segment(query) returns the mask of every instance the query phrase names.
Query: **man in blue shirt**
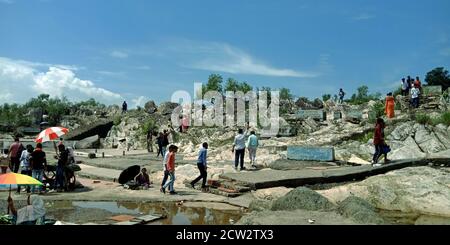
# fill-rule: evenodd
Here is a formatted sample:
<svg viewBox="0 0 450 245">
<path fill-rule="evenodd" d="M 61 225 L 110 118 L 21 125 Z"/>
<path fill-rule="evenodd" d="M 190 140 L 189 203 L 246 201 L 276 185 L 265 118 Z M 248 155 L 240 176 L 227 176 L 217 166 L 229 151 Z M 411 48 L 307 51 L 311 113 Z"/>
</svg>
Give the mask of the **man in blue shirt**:
<svg viewBox="0 0 450 245">
<path fill-rule="evenodd" d="M 258 139 L 256 135 L 255 136 L 255 131 L 251 131 L 251 135 L 248 137 L 247 146 L 247 147 L 249 154 L 252 167 L 256 168 L 256 153 L 258 145 Z"/>
<path fill-rule="evenodd" d="M 198 168 L 200 172 L 200 176 L 199 176 L 194 180 L 191 183 L 192 188 L 195 188 L 195 184 L 201 179 L 202 179 L 202 189 L 206 188 L 207 172 L 207 155 L 208 143 L 204 142 L 202 146 L 204 146 L 200 149 L 197 164 Z"/>
</svg>

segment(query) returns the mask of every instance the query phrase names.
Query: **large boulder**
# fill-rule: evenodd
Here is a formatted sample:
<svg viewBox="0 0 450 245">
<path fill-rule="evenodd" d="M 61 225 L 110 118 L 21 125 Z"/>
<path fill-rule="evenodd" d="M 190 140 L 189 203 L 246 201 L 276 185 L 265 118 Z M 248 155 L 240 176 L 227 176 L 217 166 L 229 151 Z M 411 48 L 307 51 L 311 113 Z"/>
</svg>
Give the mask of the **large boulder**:
<svg viewBox="0 0 450 245">
<path fill-rule="evenodd" d="M 432 215 L 446 217 L 450 217 L 450 172 L 445 169 L 436 169 L 429 167 L 412 167 L 390 172 L 384 175 L 379 175 L 370 177 L 363 181 L 333 188 L 328 190 L 317 191 L 326 197 L 334 203 L 338 203 L 353 195 L 365 200 L 375 207 L 384 210 L 427 215 Z"/>
<path fill-rule="evenodd" d="M 436 126 L 435 126 L 433 130 L 438 140 L 448 149 L 450 149 L 450 133 L 445 125 L 441 124 L 440 124 Z"/>
<path fill-rule="evenodd" d="M 99 147 L 100 139 L 98 135 L 93 135 L 95 136 L 88 137 L 76 142 L 75 147 L 77 149 L 88 149 L 97 148 Z"/>
<path fill-rule="evenodd" d="M 392 160 L 411 159 L 421 159 L 426 157 L 426 153 L 423 153 L 412 137 L 408 137 L 405 141 L 401 143 L 403 145 L 399 147 L 395 147 L 396 149 L 392 151 L 392 152 L 388 154 L 388 158 Z M 394 147 L 391 147 L 392 148 L 394 149 Z"/>
<path fill-rule="evenodd" d="M 417 128 L 415 135 L 415 140 L 419 146 L 424 152 L 429 153 L 433 153 L 442 151 L 446 149 L 446 148 L 437 137 L 435 133 L 430 130 L 423 125 L 419 125 Z"/>
<path fill-rule="evenodd" d="M 152 100 L 147 102 L 146 102 L 144 106 L 146 112 L 152 114 L 157 111 L 157 107 L 154 101 Z"/>
<path fill-rule="evenodd" d="M 301 209 L 314 211 L 325 210 L 329 210 L 333 209 L 334 205 L 328 200 L 323 196 L 316 192 L 308 188 L 302 187 L 298 187 L 288 193 L 284 196 L 274 201 L 272 205 L 271 210 L 292 210 Z"/>
<path fill-rule="evenodd" d="M 179 104 L 170 102 L 165 102 L 161 104 L 160 105 L 158 109 L 159 111 L 162 115 L 170 115 L 173 111 Z"/>
<path fill-rule="evenodd" d="M 409 137 L 412 136 L 414 136 L 415 131 L 413 125 L 414 124 L 410 122 L 406 122 L 396 127 L 387 138 L 387 139 L 392 140 L 404 141 L 405 140 Z"/>
<path fill-rule="evenodd" d="M 344 200 L 345 201 L 340 202 L 338 208 L 338 212 L 345 217 L 350 218 L 358 223 L 365 224 L 382 224 L 386 222 L 383 219 L 376 211 L 375 207 L 366 201 L 358 197 L 354 196 L 350 196 Z"/>
</svg>

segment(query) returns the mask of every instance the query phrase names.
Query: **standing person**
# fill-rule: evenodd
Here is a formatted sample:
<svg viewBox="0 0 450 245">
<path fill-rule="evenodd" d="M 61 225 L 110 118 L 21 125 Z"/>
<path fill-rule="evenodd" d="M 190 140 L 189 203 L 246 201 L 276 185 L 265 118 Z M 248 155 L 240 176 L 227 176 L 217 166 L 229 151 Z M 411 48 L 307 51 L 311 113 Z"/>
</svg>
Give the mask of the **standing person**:
<svg viewBox="0 0 450 245">
<path fill-rule="evenodd" d="M 33 152 L 33 148 L 31 145 L 27 145 L 25 150 L 23 150 L 20 158 L 20 162 L 21 174 L 29 176 L 32 176 L 31 166 L 30 165 L 30 161 L 31 153 Z M 19 193 L 20 195 L 21 187 L 19 184 L 17 188 L 17 193 Z M 26 188 L 27 193 L 31 192 L 30 191 L 30 187 L 28 185 Z"/>
<path fill-rule="evenodd" d="M 126 113 L 127 111 L 127 104 L 125 100 L 122 105 L 122 113 Z"/>
<path fill-rule="evenodd" d="M 56 171 L 55 187 L 58 191 L 62 191 L 60 190 L 65 189 L 65 169 L 69 161 L 69 152 L 62 143 L 58 147 L 59 154 L 58 159 Z"/>
<path fill-rule="evenodd" d="M 419 87 L 418 89 L 415 85 L 411 90 L 411 98 L 412 104 L 414 108 L 418 108 L 419 106 L 419 98 L 420 92 Z"/>
<path fill-rule="evenodd" d="M 339 103 L 342 104 L 345 96 L 345 93 L 341 87 L 338 96 L 339 94 Z"/>
<path fill-rule="evenodd" d="M 418 76 L 417 75 L 415 82 L 414 81 L 414 86 L 418 88 L 421 93 L 422 91 L 422 85 L 420 80 Z"/>
<path fill-rule="evenodd" d="M 251 163 L 251 166 L 255 168 L 256 166 L 256 154 L 257 148 L 259 145 L 257 136 L 255 135 L 255 131 L 251 131 L 250 134 L 252 134 L 248 137 L 247 144 L 248 150 Z"/>
<path fill-rule="evenodd" d="M 235 153 L 235 170 L 237 170 L 238 165 L 240 162 L 240 170 L 245 170 L 244 164 L 245 150 L 245 136 L 243 133 L 243 129 L 239 129 L 238 131 L 238 135 L 236 135 L 234 141 L 232 149 L 232 152 Z"/>
<path fill-rule="evenodd" d="M 167 147 L 169 144 L 169 134 L 171 133 L 166 130 L 163 130 L 162 137 L 162 143 L 161 141 L 162 151 L 161 149 L 163 156 L 164 156 L 166 152 L 167 148 Z"/>
<path fill-rule="evenodd" d="M 165 189 L 162 187 L 165 185 L 169 175 L 169 173 L 167 169 L 167 162 L 168 156 L 171 151 L 172 153 L 174 149 L 174 145 L 170 145 L 167 152 L 166 153 L 163 157 L 163 162 L 162 160 L 163 166 L 163 172 L 164 174 L 163 179 L 161 185 L 160 191 L 164 193 L 165 193 Z"/>
<path fill-rule="evenodd" d="M 408 83 L 407 83 L 405 78 L 402 78 L 401 87 L 402 96 L 407 96 L 408 94 L 408 90 L 409 86 Z"/>
<path fill-rule="evenodd" d="M 36 179 L 41 182 L 42 182 L 44 169 L 47 167 L 47 163 L 46 156 L 45 152 L 42 149 L 42 145 L 41 143 L 37 143 L 36 148 L 31 154 L 31 161 L 32 177 Z M 33 186 L 31 191 L 34 193 L 35 191 L 35 186 Z M 42 188 L 43 187 L 39 186 L 39 190 L 42 194 Z"/>
<path fill-rule="evenodd" d="M 10 162 L 10 168 L 14 173 L 18 173 L 20 166 L 20 159 L 22 152 L 25 149 L 17 136 L 14 139 L 14 143 L 12 143 L 9 149 L 8 158 L 9 156 Z"/>
<path fill-rule="evenodd" d="M 195 189 L 195 185 L 201 178 L 202 180 L 202 184 L 201 188 L 203 189 L 206 188 L 207 174 L 207 154 L 208 144 L 209 143 L 205 142 L 202 144 L 202 148 L 200 149 L 198 158 L 197 162 L 197 166 L 200 172 L 200 176 L 199 176 L 194 180 L 190 183 L 193 189 L 194 187 Z"/>
<path fill-rule="evenodd" d="M 409 86 L 409 88 L 413 88 L 414 87 L 413 84 L 414 86 L 413 82 L 414 82 L 412 78 L 410 77 L 412 76 L 407 76 L 407 80 L 406 80 Z"/>
<path fill-rule="evenodd" d="M 386 164 L 389 161 L 387 157 L 387 152 L 385 152 L 383 148 L 386 144 L 384 138 L 384 132 L 385 124 L 383 119 L 381 118 L 377 118 L 376 123 L 374 135 L 373 143 L 375 147 L 375 151 L 372 162 L 373 166 L 381 166 L 381 164 L 378 164 L 378 160 L 381 155 L 384 154 L 384 160 Z"/>
<path fill-rule="evenodd" d="M 164 160 L 164 155 L 162 150 L 162 146 L 163 136 L 162 132 L 160 132 L 156 140 L 157 146 L 158 146 L 158 150 L 157 157 L 159 157 L 160 153 L 163 158 Z"/>
<path fill-rule="evenodd" d="M 169 182 L 165 183 L 162 189 L 163 193 L 165 193 L 165 190 L 168 186 L 169 188 L 169 193 L 172 195 L 177 194 L 174 189 L 174 183 L 176 178 L 175 175 L 175 161 L 176 153 L 178 149 L 178 147 L 174 146 L 173 151 L 168 154 L 167 162 L 166 167 L 167 165 L 167 171 L 169 172 L 170 180 Z"/>
<path fill-rule="evenodd" d="M 388 93 L 386 97 L 385 108 L 385 114 L 386 114 L 388 118 L 394 118 L 395 116 L 395 111 L 394 113 L 395 105 L 395 100 L 393 96 L 392 97 L 392 93 Z"/>
<path fill-rule="evenodd" d="M 150 152 L 148 153 L 153 152 L 153 145 L 152 147 L 153 139 L 153 130 L 148 129 L 146 138 L 147 144 L 147 151 Z"/>
</svg>

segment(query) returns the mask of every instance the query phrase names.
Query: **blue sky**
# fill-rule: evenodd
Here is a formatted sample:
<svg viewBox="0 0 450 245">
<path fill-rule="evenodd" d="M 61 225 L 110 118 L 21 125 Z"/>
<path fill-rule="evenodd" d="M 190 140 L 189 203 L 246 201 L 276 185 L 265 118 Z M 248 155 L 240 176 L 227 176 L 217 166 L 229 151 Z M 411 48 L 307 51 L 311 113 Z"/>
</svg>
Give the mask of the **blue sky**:
<svg viewBox="0 0 450 245">
<path fill-rule="evenodd" d="M 359 85 L 367 84 L 372 92 L 387 92 L 397 86 L 402 77 L 408 75 L 424 77 L 427 71 L 439 66 L 450 68 L 450 0 L 416 1 L 353 0 L 345 1 L 332 0 L 316 1 L 286 0 L 275 1 L 263 0 L 195 0 L 191 1 L 103 0 L 0 0 L 0 102 L 22 102 L 42 92 L 47 92 L 54 96 L 64 95 L 75 100 L 93 97 L 105 103 L 118 103 L 124 98 L 132 105 L 145 103 L 145 100 L 168 101 L 175 90 L 185 90 L 193 94 L 193 82 L 206 82 L 209 73 L 219 73 L 225 78 L 232 77 L 240 81 L 247 81 L 256 87 L 269 86 L 273 88 L 288 87 L 296 96 L 318 97 L 326 93 L 335 94 L 341 86 L 351 95 Z"/>
</svg>

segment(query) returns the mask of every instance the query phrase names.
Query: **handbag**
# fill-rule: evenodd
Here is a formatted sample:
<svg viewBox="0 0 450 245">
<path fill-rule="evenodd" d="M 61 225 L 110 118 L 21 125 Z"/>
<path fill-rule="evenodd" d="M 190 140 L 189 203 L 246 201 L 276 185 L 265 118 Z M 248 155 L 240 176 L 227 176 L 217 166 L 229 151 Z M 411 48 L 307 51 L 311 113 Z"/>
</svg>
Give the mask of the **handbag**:
<svg viewBox="0 0 450 245">
<path fill-rule="evenodd" d="M 391 150 L 390 146 L 386 144 L 384 146 L 383 144 L 382 150 L 384 154 L 386 154 L 390 152 Z"/>
</svg>

